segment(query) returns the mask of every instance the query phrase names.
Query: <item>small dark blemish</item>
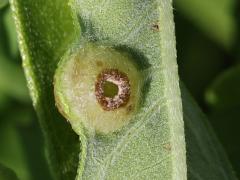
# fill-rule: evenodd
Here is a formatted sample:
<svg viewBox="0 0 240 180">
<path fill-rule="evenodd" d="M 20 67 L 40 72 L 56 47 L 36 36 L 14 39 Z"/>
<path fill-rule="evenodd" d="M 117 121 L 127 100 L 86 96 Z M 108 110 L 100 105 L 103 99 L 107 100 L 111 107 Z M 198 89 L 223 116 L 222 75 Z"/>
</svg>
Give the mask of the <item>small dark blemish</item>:
<svg viewBox="0 0 240 180">
<path fill-rule="evenodd" d="M 157 22 L 155 23 L 153 23 L 151 27 L 152 30 L 156 32 L 158 32 L 160 30 L 159 23 Z"/>
<path fill-rule="evenodd" d="M 133 105 L 129 105 L 126 109 L 127 113 L 130 113 L 133 109 Z"/>
<path fill-rule="evenodd" d="M 169 150 L 167 151 L 171 151 L 171 144 L 169 143 L 167 143 L 163 145 L 164 149 Z"/>
</svg>

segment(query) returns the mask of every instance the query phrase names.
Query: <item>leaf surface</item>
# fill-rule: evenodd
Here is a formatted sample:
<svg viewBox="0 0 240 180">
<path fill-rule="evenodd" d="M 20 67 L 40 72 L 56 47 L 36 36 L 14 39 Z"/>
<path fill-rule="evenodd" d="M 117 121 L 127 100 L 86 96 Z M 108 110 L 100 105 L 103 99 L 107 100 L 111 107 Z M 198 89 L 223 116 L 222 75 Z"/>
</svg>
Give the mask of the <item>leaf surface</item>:
<svg viewBox="0 0 240 180">
<path fill-rule="evenodd" d="M 17 26 L 25 71 L 35 107 L 38 113 L 47 144 L 49 160 L 53 171 L 58 179 L 74 179 L 77 173 L 77 179 L 183 179 L 187 179 L 183 116 L 176 61 L 174 27 L 171 0 L 162 1 L 154 0 L 150 1 L 138 0 L 129 1 L 125 0 L 114 1 L 104 0 L 79 0 L 72 2 L 72 11 L 64 0 L 45 1 L 41 0 L 13 0 L 12 5 Z M 96 134 L 89 136 L 81 128 L 74 127 L 75 132 L 80 135 L 81 144 L 71 128 L 58 113 L 54 105 L 53 88 L 53 77 L 57 64 L 63 55 L 73 44 L 78 45 L 80 31 L 75 14 L 77 15 L 82 29 L 82 36 L 89 40 L 100 44 L 122 49 L 136 55 L 139 64 L 148 64 L 142 70 L 146 83 L 143 89 L 144 93 L 144 100 L 139 111 L 130 123 L 117 132 L 106 135 Z M 187 136 L 188 150 L 195 149 L 189 154 L 197 160 L 193 162 L 189 159 L 188 166 L 194 170 L 188 175 L 190 179 L 204 179 L 204 177 L 229 177 L 234 179 L 222 150 L 216 153 L 210 150 L 219 142 L 206 144 L 201 138 L 208 129 L 204 124 L 199 132 L 196 125 L 190 125 L 191 132 L 198 131 L 196 139 L 191 136 Z M 202 116 L 196 113 L 191 101 L 187 104 L 183 105 L 189 107 L 186 114 L 190 117 L 186 123 L 190 123 L 193 118 L 197 125 Z M 226 170 L 218 169 L 218 164 L 211 164 L 200 161 L 203 156 L 209 158 L 214 162 L 227 166 Z M 209 151 L 202 151 L 198 153 L 196 144 Z M 204 167 L 211 167 L 215 167 L 205 175 Z M 222 170 L 225 176 L 213 176 Z M 205 135 L 211 139 L 211 133 Z"/>
<path fill-rule="evenodd" d="M 73 4 L 74 8 L 77 13 L 83 32 L 83 36 L 89 39 L 105 45 L 109 45 L 115 47 L 121 47 L 126 49 L 132 53 L 136 52 L 139 55 L 143 55 L 144 59 L 140 56 L 137 60 L 138 65 L 143 62 L 148 66 L 142 69 L 142 74 L 147 71 L 146 83 L 149 87 L 144 89 L 145 99 L 139 111 L 129 124 L 118 133 L 106 136 L 95 136 L 88 139 L 86 143 L 87 151 L 84 168 L 81 161 L 80 168 L 83 172 L 79 170 L 78 179 L 119 179 L 123 178 L 132 179 L 173 179 L 186 179 L 185 150 L 180 96 L 179 92 L 177 71 L 173 20 L 171 2 L 169 1 L 145 1 L 139 0 L 129 1 L 125 0 L 117 1 L 82 1 L 80 0 Z"/>
<path fill-rule="evenodd" d="M 53 92 L 53 76 L 57 63 L 65 50 L 67 49 L 69 44 L 74 38 L 76 34 L 72 20 L 70 8 L 65 0 L 48 0 L 50 1 L 40 0 L 35 1 L 29 0 L 18 1 L 13 0 L 11 3 L 18 32 L 18 36 L 26 77 L 35 108 L 38 114 L 46 142 L 47 150 L 47 155 L 50 166 L 55 178 L 60 179 L 73 179 L 76 174 L 78 162 L 79 146 L 78 136 L 74 133 L 68 123 L 60 116 L 55 107 Z"/>
</svg>

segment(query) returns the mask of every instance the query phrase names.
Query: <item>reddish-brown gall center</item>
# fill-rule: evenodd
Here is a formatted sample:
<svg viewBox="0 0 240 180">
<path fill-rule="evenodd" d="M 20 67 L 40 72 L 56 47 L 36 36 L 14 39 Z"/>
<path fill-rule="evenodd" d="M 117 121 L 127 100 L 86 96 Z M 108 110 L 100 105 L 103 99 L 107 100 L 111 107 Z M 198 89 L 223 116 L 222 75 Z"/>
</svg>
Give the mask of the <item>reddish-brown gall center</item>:
<svg viewBox="0 0 240 180">
<path fill-rule="evenodd" d="M 129 80 L 126 74 L 116 69 L 104 69 L 97 77 L 97 79 L 95 85 L 95 95 L 98 102 L 104 110 L 109 111 L 117 109 L 124 106 L 128 103 L 130 96 L 130 85 Z M 117 90 L 113 96 L 106 96 L 107 93 L 105 91 L 107 90 L 103 87 L 105 87 L 106 83 L 110 83 L 117 87 Z"/>
</svg>

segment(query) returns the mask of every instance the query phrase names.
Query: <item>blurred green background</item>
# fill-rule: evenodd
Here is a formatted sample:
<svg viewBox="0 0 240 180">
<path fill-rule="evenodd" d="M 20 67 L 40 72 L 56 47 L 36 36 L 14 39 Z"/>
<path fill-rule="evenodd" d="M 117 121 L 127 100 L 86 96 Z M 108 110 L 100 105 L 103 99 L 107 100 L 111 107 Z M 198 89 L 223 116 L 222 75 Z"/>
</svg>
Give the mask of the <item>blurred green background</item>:
<svg viewBox="0 0 240 180">
<path fill-rule="evenodd" d="M 240 177 L 240 111 L 240 29 L 240 0 L 174 0 L 174 6 L 178 59 L 180 77 L 190 91 L 209 119 L 231 162 L 238 177 Z M 21 65 L 21 59 L 18 47 L 16 33 L 9 5 L 7 0 L 0 0 L 0 180 L 5 176 L 1 174 L 2 167 L 12 169 L 21 180 L 46 180 L 51 179 L 44 153 L 44 142 L 35 112 L 34 112 Z"/>
</svg>

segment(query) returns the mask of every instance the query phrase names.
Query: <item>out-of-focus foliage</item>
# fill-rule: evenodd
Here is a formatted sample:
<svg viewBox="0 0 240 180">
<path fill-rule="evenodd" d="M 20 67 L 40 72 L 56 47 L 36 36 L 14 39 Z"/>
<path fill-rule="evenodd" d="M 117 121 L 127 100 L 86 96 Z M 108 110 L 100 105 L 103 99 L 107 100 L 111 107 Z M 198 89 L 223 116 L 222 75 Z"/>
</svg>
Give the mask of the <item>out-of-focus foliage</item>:
<svg viewBox="0 0 240 180">
<path fill-rule="evenodd" d="M 228 70 L 222 74 L 218 76 L 211 86 L 209 88 L 206 94 L 206 98 L 208 103 L 215 109 L 219 109 L 230 108 L 239 107 L 240 105 L 240 66 L 237 66 L 233 68 Z"/>
<path fill-rule="evenodd" d="M 0 179 L 3 180 L 17 180 L 18 179 L 15 173 L 10 169 L 0 164 Z"/>
<path fill-rule="evenodd" d="M 236 19 L 234 16 L 234 12 L 236 5 L 237 1 L 233 0 L 210 0 L 212 1 L 206 0 L 175 0 L 177 9 L 180 12 L 195 25 L 201 29 L 206 35 L 219 43 L 220 45 L 229 50 L 232 47 L 236 40 L 237 34 L 237 24 Z"/>
<path fill-rule="evenodd" d="M 1 0 L 0 3 L 0 9 L 7 5 L 8 4 L 8 0 Z"/>
<path fill-rule="evenodd" d="M 1 17 L 0 26 L 0 35 L 1 33 L 0 40 L 0 91 L 3 98 L 3 94 L 14 98 L 24 102 L 30 102 L 25 80 L 22 68 L 19 66 L 20 62 L 19 53 L 17 44 L 17 40 L 15 28 L 11 15 L 9 8 L 5 8 L 0 11 L 0 19 Z"/>
<path fill-rule="evenodd" d="M 0 180 L 13 180 L 19 178 L 20 180 L 45 179 L 50 179 L 50 177 L 44 156 L 44 150 L 42 136 L 38 126 L 34 110 L 33 110 L 26 85 L 26 81 L 24 75 L 21 65 L 21 61 L 17 43 L 15 27 L 7 0 L 4 5 L 2 0 L 0 0 L 1 9 L 0 10 L 0 165 L 1 163 L 0 171 Z"/>
<path fill-rule="evenodd" d="M 237 127 L 240 127 L 240 97 L 240 74 L 239 65 L 240 59 L 239 52 L 240 43 L 239 39 L 240 35 L 239 31 L 240 13 L 240 1 L 234 0 L 222 0 L 218 1 L 196 0 L 175 0 L 176 6 L 175 14 L 178 60 L 180 76 L 186 85 L 197 100 L 208 117 L 231 162 L 236 173 L 240 178 L 240 159 L 239 150 L 240 144 L 238 138 L 240 134 Z"/>
<path fill-rule="evenodd" d="M 211 108 L 210 116 L 213 124 L 216 129 L 217 133 L 222 141 L 225 148 L 226 149 L 233 164 L 238 171 L 240 168 L 240 157 L 238 154 L 240 151 L 240 142 L 237 138 L 240 136 L 239 129 L 240 121 L 239 123 L 240 117 L 240 65 L 235 65 L 237 66 L 225 71 L 217 77 L 209 87 L 206 93 L 206 100 L 209 104 Z"/>
</svg>

